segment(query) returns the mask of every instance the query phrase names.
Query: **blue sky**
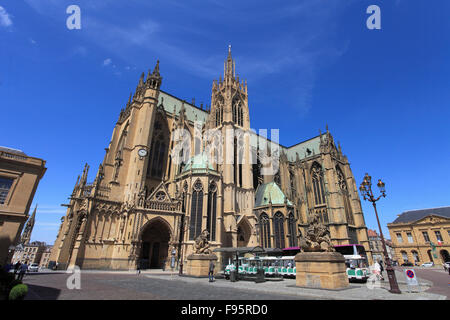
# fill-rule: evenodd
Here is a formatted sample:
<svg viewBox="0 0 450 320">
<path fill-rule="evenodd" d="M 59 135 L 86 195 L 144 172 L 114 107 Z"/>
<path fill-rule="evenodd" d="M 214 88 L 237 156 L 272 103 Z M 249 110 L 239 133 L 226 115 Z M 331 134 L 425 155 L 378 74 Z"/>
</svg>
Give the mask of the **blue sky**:
<svg viewBox="0 0 450 320">
<path fill-rule="evenodd" d="M 336 141 L 340 141 L 344 152 L 348 157 L 358 186 L 367 171 L 376 179 L 381 178 L 386 182 L 387 198 L 377 202 L 383 226 L 405 210 L 449 205 L 450 156 L 449 139 L 450 64 L 449 19 L 450 2 L 445 0 L 425 1 L 336 0 L 274 1 L 155 1 L 1 0 L 0 5 L 0 102 L 3 134 L 0 145 L 20 149 L 29 155 L 46 159 L 48 169 L 37 190 L 33 205 L 38 204 L 37 221 L 31 239 L 53 243 L 64 211 L 60 204 L 67 203 L 77 176 L 87 161 L 91 167 L 91 181 L 102 159 L 121 109 L 136 86 L 141 73 L 153 68 L 158 58 L 163 79 L 162 89 L 188 101 L 195 97 L 197 104 L 210 102 L 212 81 L 221 75 L 229 43 L 240 79 L 248 80 L 251 127 L 256 128 L 280 128 L 280 143 L 289 146 L 317 135 L 327 124 Z M 81 30 L 68 30 L 66 8 L 73 3 L 81 7 Z M 381 30 L 368 30 L 366 8 L 374 3 L 381 8 Z M 371 204 L 363 201 L 363 209 L 368 228 L 378 229 Z"/>
</svg>

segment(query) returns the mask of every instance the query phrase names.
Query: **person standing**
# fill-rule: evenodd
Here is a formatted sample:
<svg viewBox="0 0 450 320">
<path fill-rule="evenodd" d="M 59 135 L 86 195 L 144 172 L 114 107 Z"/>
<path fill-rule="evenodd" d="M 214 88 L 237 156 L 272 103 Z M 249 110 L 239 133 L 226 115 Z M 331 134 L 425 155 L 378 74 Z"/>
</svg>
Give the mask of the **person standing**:
<svg viewBox="0 0 450 320">
<path fill-rule="evenodd" d="M 380 267 L 380 276 L 382 281 L 384 281 L 383 272 L 384 270 L 383 263 L 380 259 L 379 263 Z"/>
<path fill-rule="evenodd" d="M 213 282 L 214 280 L 214 271 L 215 265 L 213 261 L 214 260 L 210 260 L 209 269 L 209 275 L 208 273 L 209 278 L 209 282 Z"/>
<path fill-rule="evenodd" d="M 26 262 L 20 266 L 19 274 L 17 280 L 23 281 L 22 280 L 23 278 L 28 269 L 28 266 Z"/>
<path fill-rule="evenodd" d="M 21 265 L 21 264 L 19 260 L 14 266 L 14 275 L 16 276 L 19 270 Z"/>
</svg>

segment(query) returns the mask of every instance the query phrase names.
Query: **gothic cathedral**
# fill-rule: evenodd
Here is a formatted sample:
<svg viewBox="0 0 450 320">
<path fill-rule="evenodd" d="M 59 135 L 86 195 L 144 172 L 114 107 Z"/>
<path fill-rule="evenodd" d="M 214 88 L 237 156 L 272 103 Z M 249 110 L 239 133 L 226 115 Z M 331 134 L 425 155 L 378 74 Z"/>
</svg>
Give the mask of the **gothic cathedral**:
<svg viewBox="0 0 450 320">
<path fill-rule="evenodd" d="M 281 248 L 296 247 L 306 231 L 310 215 L 318 213 L 322 222 L 328 226 L 334 245 L 357 243 L 364 245 L 371 262 L 371 255 L 366 227 L 356 184 L 347 158 L 336 145 L 329 131 L 290 147 L 286 147 L 252 131 L 250 125 L 247 82 L 239 81 L 230 49 L 224 64 L 224 75 L 212 83 L 211 105 L 198 107 L 161 90 L 162 79 L 158 61 L 153 71 L 141 76 L 135 92 L 121 111 L 103 160 L 92 183 L 87 182 L 89 166 L 86 165 L 73 190 L 55 242 L 50 260 L 58 262 L 58 270 L 78 266 L 83 269 L 112 269 L 161 268 L 172 261 L 183 262 L 192 251 L 195 239 L 207 229 L 211 249 L 225 247 L 246 247 Z M 222 266 L 227 263 L 219 252 L 219 261 Z"/>
</svg>

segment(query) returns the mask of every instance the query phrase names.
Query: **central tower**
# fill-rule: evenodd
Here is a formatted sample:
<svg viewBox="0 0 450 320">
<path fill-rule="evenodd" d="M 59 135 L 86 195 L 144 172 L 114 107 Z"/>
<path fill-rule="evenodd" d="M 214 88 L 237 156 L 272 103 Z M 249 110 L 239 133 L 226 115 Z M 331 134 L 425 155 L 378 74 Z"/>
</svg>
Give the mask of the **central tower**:
<svg viewBox="0 0 450 320">
<path fill-rule="evenodd" d="M 231 201 L 224 201 L 224 222 L 230 229 L 225 231 L 232 233 L 232 246 L 237 246 L 237 222 L 241 217 L 246 216 L 251 220 L 254 201 L 254 194 L 252 174 L 250 139 L 250 127 L 247 85 L 246 81 L 241 81 L 236 73 L 235 64 L 231 52 L 231 46 L 228 47 L 228 55 L 224 63 L 224 74 L 218 80 L 214 80 L 212 85 L 211 108 L 210 114 L 206 128 L 213 132 L 220 133 L 221 143 L 217 144 L 219 150 L 215 150 L 219 155 L 213 154 L 211 158 L 215 161 L 214 166 L 222 175 L 224 190 L 224 198 Z"/>
</svg>

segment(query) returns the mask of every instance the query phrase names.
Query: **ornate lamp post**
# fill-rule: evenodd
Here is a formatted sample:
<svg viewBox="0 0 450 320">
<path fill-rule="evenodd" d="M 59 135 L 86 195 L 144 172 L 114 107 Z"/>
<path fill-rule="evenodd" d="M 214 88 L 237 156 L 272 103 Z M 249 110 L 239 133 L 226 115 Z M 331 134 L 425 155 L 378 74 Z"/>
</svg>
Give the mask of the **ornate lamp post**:
<svg viewBox="0 0 450 320">
<path fill-rule="evenodd" d="M 379 229 L 382 242 L 383 248 L 386 264 L 386 269 L 388 276 L 390 284 L 390 292 L 400 294 L 401 292 L 398 286 L 397 280 L 395 275 L 395 271 L 391 264 L 390 258 L 388 256 L 384 238 L 379 220 L 377 211 L 376 206 L 376 202 L 382 197 L 386 197 L 385 187 L 385 183 L 379 179 L 377 185 L 380 189 L 381 195 L 376 198 L 374 197 L 371 186 L 372 186 L 371 177 L 366 173 L 362 182 L 359 189 L 364 200 L 371 201 L 374 208 Z"/>
</svg>

